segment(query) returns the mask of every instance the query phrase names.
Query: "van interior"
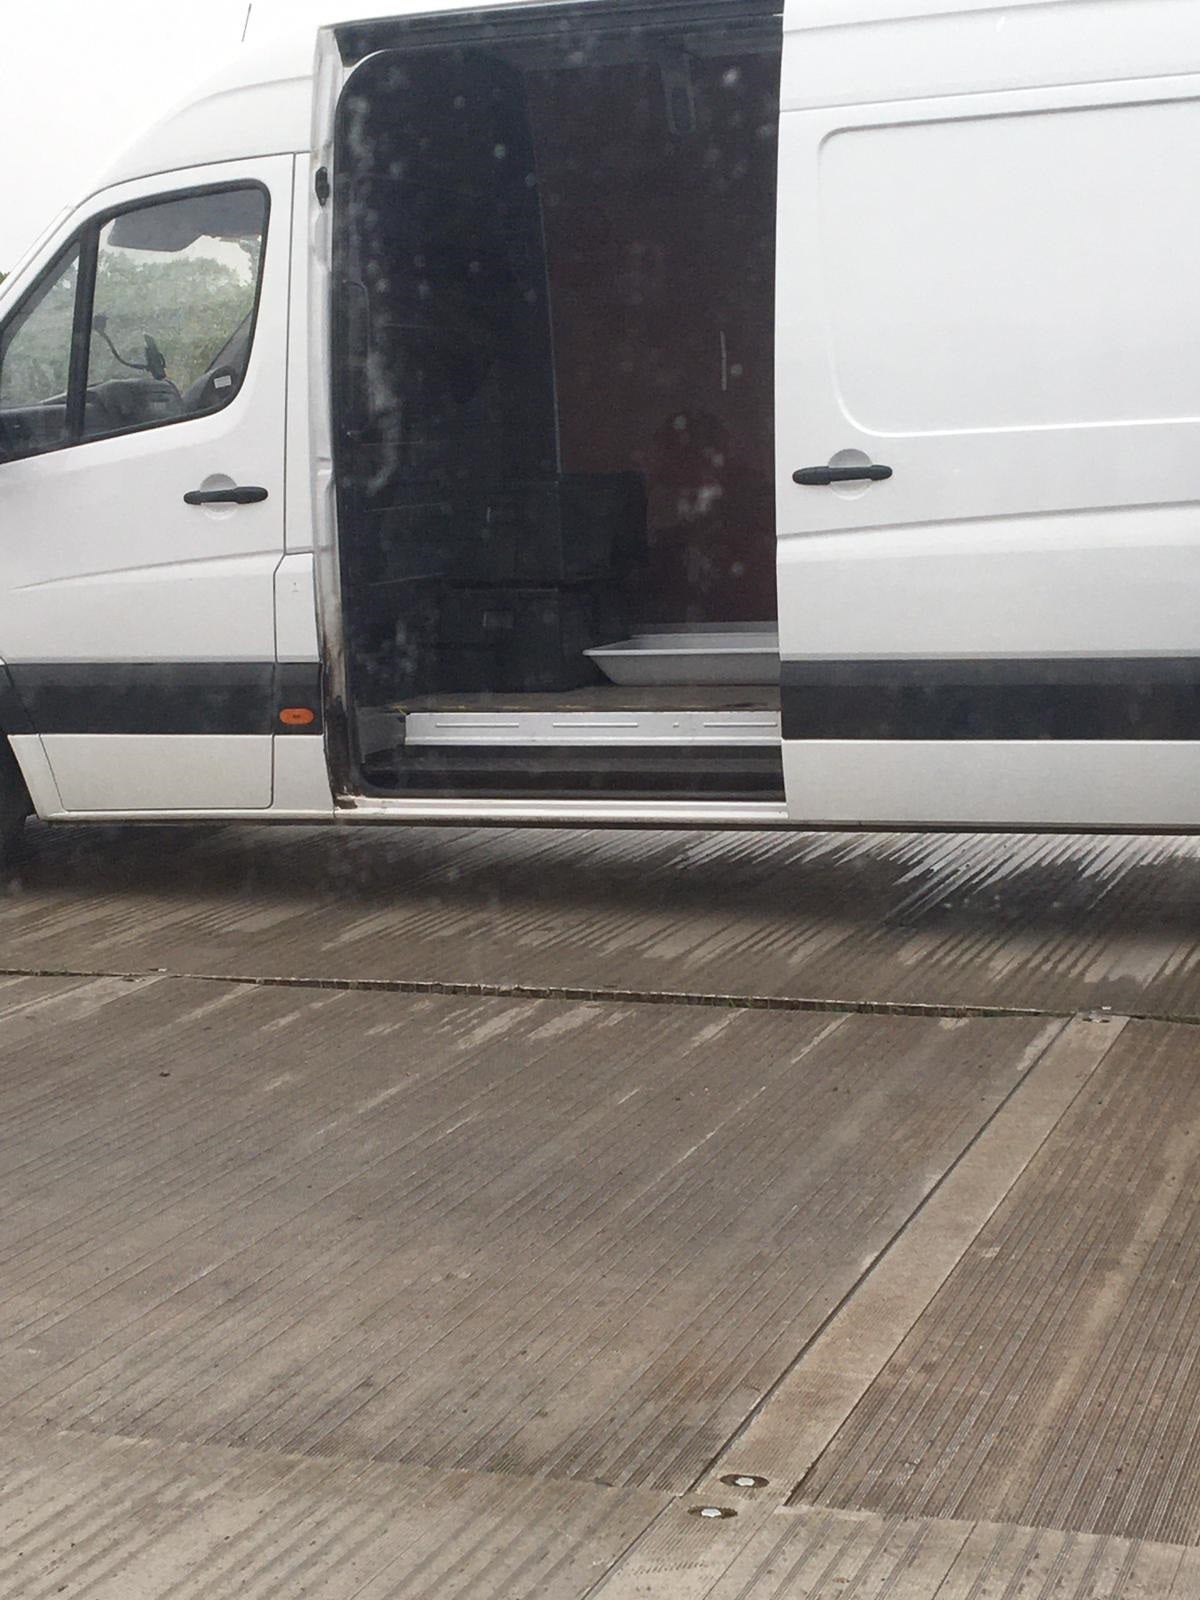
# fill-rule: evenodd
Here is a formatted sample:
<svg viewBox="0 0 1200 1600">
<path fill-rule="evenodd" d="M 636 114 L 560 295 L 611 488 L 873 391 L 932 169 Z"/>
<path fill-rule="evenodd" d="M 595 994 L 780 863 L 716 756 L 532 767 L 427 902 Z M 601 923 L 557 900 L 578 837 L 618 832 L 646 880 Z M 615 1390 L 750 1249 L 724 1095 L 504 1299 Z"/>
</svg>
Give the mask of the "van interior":
<svg viewBox="0 0 1200 1600">
<path fill-rule="evenodd" d="M 429 39 L 395 23 L 383 47 L 373 35 L 340 101 L 335 154 L 334 422 L 339 551 L 352 761 L 364 792 L 743 797 L 781 796 L 773 458 L 775 212 L 781 25 L 776 8 L 738 0 L 690 16 L 686 7 L 634 24 L 628 7 L 577 7 L 553 25 L 527 17 L 460 23 L 451 37 Z"/>
</svg>

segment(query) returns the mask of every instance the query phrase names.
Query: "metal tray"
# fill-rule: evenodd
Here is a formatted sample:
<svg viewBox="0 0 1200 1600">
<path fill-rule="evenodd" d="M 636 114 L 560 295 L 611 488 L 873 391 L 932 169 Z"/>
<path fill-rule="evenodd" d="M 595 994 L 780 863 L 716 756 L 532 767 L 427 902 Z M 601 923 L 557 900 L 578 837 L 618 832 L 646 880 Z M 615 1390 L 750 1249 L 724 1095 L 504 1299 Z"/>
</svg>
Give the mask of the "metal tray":
<svg viewBox="0 0 1200 1600">
<path fill-rule="evenodd" d="M 778 630 L 758 625 L 727 625 L 683 628 L 666 627 L 642 633 L 612 645 L 593 648 L 585 652 L 614 684 L 629 686 L 652 685 L 770 685 L 779 683 Z"/>
</svg>

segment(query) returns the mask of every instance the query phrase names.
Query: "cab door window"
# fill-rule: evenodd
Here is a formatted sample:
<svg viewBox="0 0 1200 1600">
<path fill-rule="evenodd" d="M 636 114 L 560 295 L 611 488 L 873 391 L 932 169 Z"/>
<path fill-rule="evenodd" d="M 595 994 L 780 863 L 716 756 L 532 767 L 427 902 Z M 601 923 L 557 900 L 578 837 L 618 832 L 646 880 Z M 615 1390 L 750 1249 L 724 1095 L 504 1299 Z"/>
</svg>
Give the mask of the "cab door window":
<svg viewBox="0 0 1200 1600">
<path fill-rule="evenodd" d="M 0 329 L 0 461 L 214 412 L 231 403 L 241 387 L 249 359 L 259 295 L 268 210 L 267 192 L 256 183 L 247 183 L 140 203 L 91 221 Z"/>
<path fill-rule="evenodd" d="M 92 438 L 217 410 L 231 402 L 241 386 L 249 356 L 265 235 L 267 196 L 259 187 L 242 187 L 147 204 L 117 215 L 100 228 L 97 248 L 83 437 Z"/>
<path fill-rule="evenodd" d="M 80 252 L 78 242 L 47 273 L 0 333 L 0 457 L 9 458 L 33 454 L 62 445 L 68 438 L 68 399 L 79 274 Z"/>
</svg>

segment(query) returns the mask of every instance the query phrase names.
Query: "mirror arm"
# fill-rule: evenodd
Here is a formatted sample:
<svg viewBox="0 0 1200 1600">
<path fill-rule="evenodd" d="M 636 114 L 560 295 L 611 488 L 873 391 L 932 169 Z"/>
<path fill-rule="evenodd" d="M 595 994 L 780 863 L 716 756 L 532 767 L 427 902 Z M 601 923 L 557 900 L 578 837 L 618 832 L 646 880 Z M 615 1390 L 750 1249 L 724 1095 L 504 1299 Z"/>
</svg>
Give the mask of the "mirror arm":
<svg viewBox="0 0 1200 1600">
<path fill-rule="evenodd" d="M 150 371 L 148 363 L 135 363 L 124 358 L 116 348 L 106 330 L 106 318 L 102 315 L 96 317 L 93 321 L 92 331 L 103 340 L 116 360 L 122 365 L 131 370 L 138 371 Z"/>
</svg>

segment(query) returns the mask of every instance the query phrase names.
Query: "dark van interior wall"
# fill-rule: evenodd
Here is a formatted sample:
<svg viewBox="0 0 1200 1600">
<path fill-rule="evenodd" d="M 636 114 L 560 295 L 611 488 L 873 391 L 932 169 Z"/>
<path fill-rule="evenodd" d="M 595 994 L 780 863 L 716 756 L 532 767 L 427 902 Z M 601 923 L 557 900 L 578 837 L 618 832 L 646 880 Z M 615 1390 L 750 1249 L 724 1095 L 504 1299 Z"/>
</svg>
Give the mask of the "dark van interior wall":
<svg viewBox="0 0 1200 1600">
<path fill-rule="evenodd" d="M 772 621 L 776 616 L 774 478 L 774 274 L 779 62 L 774 52 L 706 58 L 663 47 L 657 62 L 530 73 L 525 79 L 545 226 L 562 465 L 568 472 L 635 471 L 645 479 L 649 500 L 649 570 L 637 587 L 637 622 Z"/>
<path fill-rule="evenodd" d="M 522 73 L 495 56 L 469 50 L 379 56 L 360 69 L 342 107 L 342 145 L 347 157 L 340 180 L 340 387 L 339 488 L 346 617 L 355 700 L 376 704 L 402 694 L 491 687 L 485 617 L 496 596 L 479 594 L 478 585 L 501 579 L 513 546 L 513 525 L 529 497 L 520 486 L 551 484 L 558 473 L 553 365 L 539 198 Z"/>
<path fill-rule="evenodd" d="M 335 456 L 347 654 L 354 705 L 401 708 L 427 696 L 564 692 L 606 681 L 585 650 L 624 639 L 641 623 L 767 621 L 775 616 L 772 480 L 774 211 L 779 56 L 777 19 L 753 27 L 751 43 L 675 34 L 587 34 L 487 45 L 380 52 L 356 70 L 341 101 L 334 172 L 334 378 Z"/>
</svg>

